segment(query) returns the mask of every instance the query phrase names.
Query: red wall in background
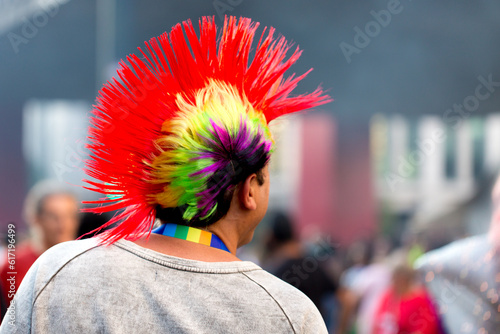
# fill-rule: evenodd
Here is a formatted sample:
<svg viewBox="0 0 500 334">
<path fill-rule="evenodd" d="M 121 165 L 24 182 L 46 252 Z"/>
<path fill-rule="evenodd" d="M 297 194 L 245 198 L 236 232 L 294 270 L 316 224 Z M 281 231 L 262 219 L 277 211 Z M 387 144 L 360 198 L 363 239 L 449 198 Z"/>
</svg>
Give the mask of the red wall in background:
<svg viewBox="0 0 500 334">
<path fill-rule="evenodd" d="M 318 232 L 325 232 L 332 233 L 331 228 L 335 215 L 337 209 L 335 205 L 336 201 L 336 165 L 335 161 L 336 155 L 336 126 L 331 116 L 323 114 L 309 114 L 302 119 L 302 167 L 301 169 L 297 217 L 298 229 L 301 236 L 307 238 Z"/>
<path fill-rule="evenodd" d="M 325 114 L 310 114 L 303 118 L 302 129 L 303 134 L 302 153 L 301 183 L 299 189 L 299 203 L 296 215 L 299 231 L 302 237 L 307 238 L 319 233 L 326 233 L 331 237 L 331 241 L 345 245 L 373 234 L 376 229 L 376 222 L 375 209 L 371 180 L 368 127 L 365 133 L 361 132 L 356 136 L 349 135 L 351 139 L 356 138 L 355 142 L 339 145 L 339 132 L 333 119 Z"/>
</svg>

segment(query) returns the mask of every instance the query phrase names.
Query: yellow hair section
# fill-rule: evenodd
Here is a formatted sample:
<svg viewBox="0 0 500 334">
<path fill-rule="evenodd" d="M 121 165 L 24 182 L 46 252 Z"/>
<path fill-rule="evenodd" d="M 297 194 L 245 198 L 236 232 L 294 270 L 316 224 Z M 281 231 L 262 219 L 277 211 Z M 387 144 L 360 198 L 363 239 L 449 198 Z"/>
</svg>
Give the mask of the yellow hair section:
<svg viewBox="0 0 500 334">
<path fill-rule="evenodd" d="M 265 139 L 272 142 L 272 136 L 263 113 L 255 110 L 246 98 L 241 96 L 235 88 L 219 81 L 209 80 L 207 86 L 196 93 L 194 103 L 185 99 L 183 95 L 177 94 L 176 101 L 179 110 L 175 117 L 164 122 L 161 129 L 164 135 L 157 139 L 156 143 L 161 152 L 154 160 L 151 166 L 154 183 L 159 184 L 164 184 L 164 191 L 156 195 L 152 200 L 163 207 L 168 208 L 177 207 L 186 204 L 193 209 L 185 214 L 188 219 L 193 217 L 197 211 L 198 194 L 205 190 L 207 185 L 207 175 L 192 175 L 212 165 L 215 161 L 204 157 L 204 152 L 211 150 L 207 145 L 207 140 L 214 138 L 214 124 L 224 129 L 231 137 L 235 137 L 244 123 L 253 135 L 262 133 Z M 215 206 L 211 211 L 215 210 Z"/>
</svg>

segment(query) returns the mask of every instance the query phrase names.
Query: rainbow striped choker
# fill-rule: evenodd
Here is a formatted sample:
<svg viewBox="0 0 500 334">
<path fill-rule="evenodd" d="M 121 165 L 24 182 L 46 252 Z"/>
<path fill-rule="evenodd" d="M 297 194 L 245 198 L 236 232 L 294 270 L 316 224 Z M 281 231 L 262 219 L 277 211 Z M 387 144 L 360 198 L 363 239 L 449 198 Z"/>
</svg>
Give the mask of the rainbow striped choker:
<svg viewBox="0 0 500 334">
<path fill-rule="evenodd" d="M 215 248 L 230 252 L 226 246 L 218 236 L 210 232 L 205 231 L 200 229 L 182 225 L 168 223 L 162 225 L 156 229 L 152 230 L 152 233 L 160 234 L 171 237 L 189 241 L 209 246 Z"/>
</svg>

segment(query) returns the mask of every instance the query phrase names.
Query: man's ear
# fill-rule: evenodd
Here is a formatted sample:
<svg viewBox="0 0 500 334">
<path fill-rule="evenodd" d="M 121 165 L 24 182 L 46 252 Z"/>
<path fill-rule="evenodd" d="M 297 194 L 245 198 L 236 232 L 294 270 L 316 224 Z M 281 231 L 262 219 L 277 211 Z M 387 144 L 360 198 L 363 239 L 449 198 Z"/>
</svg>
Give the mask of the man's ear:
<svg viewBox="0 0 500 334">
<path fill-rule="evenodd" d="M 253 173 L 246 178 L 242 183 L 238 193 L 239 200 L 243 208 L 249 210 L 254 210 L 257 208 L 256 197 L 255 199 L 256 193 L 256 188 L 254 188 L 258 186 L 257 174 Z"/>
</svg>

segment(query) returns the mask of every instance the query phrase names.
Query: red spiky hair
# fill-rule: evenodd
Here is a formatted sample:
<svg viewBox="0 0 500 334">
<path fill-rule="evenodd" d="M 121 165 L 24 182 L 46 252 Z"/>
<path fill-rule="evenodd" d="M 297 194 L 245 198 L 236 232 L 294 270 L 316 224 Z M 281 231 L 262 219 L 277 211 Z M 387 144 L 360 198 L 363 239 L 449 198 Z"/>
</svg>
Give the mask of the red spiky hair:
<svg viewBox="0 0 500 334">
<path fill-rule="evenodd" d="M 109 196 L 98 201 L 88 202 L 100 205 L 85 210 L 100 213 L 124 208 L 120 214 L 114 216 L 102 229 L 118 222 L 118 225 L 101 236 L 103 242 L 109 244 L 123 238 L 134 240 L 150 232 L 154 223 L 156 211 L 155 194 L 165 191 L 165 185 L 156 183 L 151 179 L 152 163 L 158 151 L 155 141 L 162 135 L 162 124 L 176 115 L 178 111 L 177 98 L 180 94 L 185 101 L 193 101 L 195 94 L 213 80 L 232 86 L 240 95 L 248 100 L 254 109 L 262 112 L 268 122 L 282 115 L 314 107 L 331 101 L 318 87 L 313 93 L 292 97 L 288 95 L 309 72 L 297 77 L 291 76 L 284 80 L 283 75 L 300 56 L 301 52 L 297 47 L 289 59 L 285 60 L 286 54 L 291 47 L 283 37 L 273 39 L 274 29 L 270 28 L 266 37 L 266 28 L 260 37 L 253 60 L 248 59 L 258 23 L 246 18 L 226 17 L 220 37 L 213 18 L 204 17 L 199 21 L 200 37 L 196 35 L 191 21 L 186 21 L 173 27 L 170 34 L 165 33 L 145 43 L 147 52 L 139 48 L 145 59 L 132 54 L 127 57 L 128 65 L 122 61 L 118 73 L 121 82 L 114 78 L 103 87 L 94 107 L 89 134 L 91 157 L 86 163 L 86 174 L 100 182 L 85 180 L 90 186 L 86 188 Z"/>
</svg>

